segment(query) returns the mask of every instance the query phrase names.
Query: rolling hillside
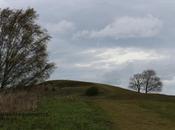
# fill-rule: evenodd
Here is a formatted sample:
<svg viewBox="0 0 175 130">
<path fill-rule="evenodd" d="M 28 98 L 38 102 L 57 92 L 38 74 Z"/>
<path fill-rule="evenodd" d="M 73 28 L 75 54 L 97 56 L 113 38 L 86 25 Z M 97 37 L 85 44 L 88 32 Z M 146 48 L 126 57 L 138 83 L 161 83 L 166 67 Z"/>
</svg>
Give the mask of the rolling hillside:
<svg viewBox="0 0 175 130">
<path fill-rule="evenodd" d="M 5 116 L 6 119 L 0 120 L 0 130 L 40 130 L 157 130 L 175 130 L 175 97 L 155 94 L 140 94 L 127 90 L 108 85 L 84 82 L 75 81 L 59 80 L 54 81 L 48 81 L 37 86 L 34 86 L 26 91 L 28 92 L 27 97 L 37 97 L 37 103 L 32 101 L 36 98 L 25 98 L 25 96 L 19 96 L 19 99 L 25 99 L 24 104 L 28 102 L 28 108 L 30 108 L 31 103 L 36 105 L 36 107 L 31 107 L 34 109 L 28 109 L 25 107 L 18 109 L 13 108 L 8 111 L 9 112 L 12 110 L 18 110 L 18 112 L 29 113 L 28 115 L 23 116 L 19 115 L 11 116 Z M 97 87 L 99 90 L 99 94 L 96 96 L 86 96 L 85 94 L 86 90 L 91 87 Z M 27 90 L 18 90 L 13 90 L 7 93 L 11 93 L 18 95 L 18 93 L 23 93 Z M 39 114 L 36 116 L 34 113 L 32 116 L 31 112 Z M 6 95 L 3 91 L 0 95 Z M 27 106 L 25 105 L 19 104 L 21 106 Z M 18 104 L 17 99 L 15 104 Z M 0 109 L 1 111 L 5 109 Z"/>
</svg>

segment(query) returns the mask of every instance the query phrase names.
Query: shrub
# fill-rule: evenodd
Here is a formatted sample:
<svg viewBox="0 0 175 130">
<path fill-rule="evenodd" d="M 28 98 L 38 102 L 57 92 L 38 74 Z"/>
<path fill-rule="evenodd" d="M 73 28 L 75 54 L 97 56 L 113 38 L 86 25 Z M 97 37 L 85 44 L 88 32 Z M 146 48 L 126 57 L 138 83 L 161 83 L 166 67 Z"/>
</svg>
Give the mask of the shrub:
<svg viewBox="0 0 175 130">
<path fill-rule="evenodd" d="M 91 87 L 87 89 L 85 94 L 88 96 L 95 96 L 99 94 L 99 91 L 97 87 Z"/>
<path fill-rule="evenodd" d="M 52 91 L 55 92 L 56 90 L 56 88 L 54 87 L 52 87 Z"/>
</svg>

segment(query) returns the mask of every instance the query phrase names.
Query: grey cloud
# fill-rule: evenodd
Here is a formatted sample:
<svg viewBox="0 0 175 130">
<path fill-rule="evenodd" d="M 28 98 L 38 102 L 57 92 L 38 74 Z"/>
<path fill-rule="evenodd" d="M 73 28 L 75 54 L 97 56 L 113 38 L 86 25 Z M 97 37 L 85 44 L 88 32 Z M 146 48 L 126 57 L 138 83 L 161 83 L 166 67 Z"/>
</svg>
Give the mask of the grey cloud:
<svg viewBox="0 0 175 130">
<path fill-rule="evenodd" d="M 60 21 L 56 23 L 46 23 L 46 27 L 50 33 L 57 34 L 71 33 L 75 28 L 74 23 L 71 22 L 66 20 L 61 20 L 63 21 Z"/>
<path fill-rule="evenodd" d="M 102 29 L 98 31 L 93 30 L 93 31 L 84 30 L 80 32 L 79 32 L 73 37 L 78 38 L 98 38 L 102 37 L 103 38 L 107 37 L 115 39 L 128 38 L 136 37 L 134 38 L 141 37 L 153 37 L 159 34 L 160 30 L 162 26 L 162 21 L 157 18 L 150 15 L 149 15 L 145 17 L 132 17 L 126 16 L 118 18 L 117 18 L 111 23 L 107 25 Z"/>
</svg>

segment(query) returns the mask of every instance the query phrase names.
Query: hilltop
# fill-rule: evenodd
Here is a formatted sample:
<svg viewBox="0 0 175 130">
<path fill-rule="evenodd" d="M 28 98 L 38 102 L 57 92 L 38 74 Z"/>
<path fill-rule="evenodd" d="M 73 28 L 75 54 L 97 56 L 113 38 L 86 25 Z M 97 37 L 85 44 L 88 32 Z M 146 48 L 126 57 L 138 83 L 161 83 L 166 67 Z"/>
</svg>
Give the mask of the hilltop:
<svg viewBox="0 0 175 130">
<path fill-rule="evenodd" d="M 38 85 L 26 90 L 17 89 L 10 92 L 6 93 L 1 92 L 1 100 L 4 99 L 14 101 L 16 105 L 13 105 L 11 110 L 8 104 L 4 103 L 6 107 L 0 109 L 1 111 L 5 110 L 8 112 L 15 112 L 15 110 L 18 112 L 25 112 L 46 113 L 46 116 L 37 116 L 33 115 L 29 116 L 15 116 L 15 119 L 5 120 L 0 121 L 0 130 L 4 130 L 9 129 L 17 130 L 21 129 L 29 130 L 33 129 L 34 130 L 156 130 L 154 129 L 163 130 L 174 130 L 175 126 L 175 96 L 170 96 L 155 94 L 139 94 L 135 92 L 127 90 L 114 86 L 96 83 L 84 82 L 79 81 L 61 80 L 55 80 L 53 81 L 48 81 Z M 91 87 L 95 87 L 99 89 L 99 94 L 95 96 L 86 96 L 85 94 L 86 90 Z M 18 109 L 18 105 L 24 106 Z M 12 95 L 13 92 L 14 97 L 8 95 Z M 4 109 L 8 107 L 10 109 Z"/>
</svg>

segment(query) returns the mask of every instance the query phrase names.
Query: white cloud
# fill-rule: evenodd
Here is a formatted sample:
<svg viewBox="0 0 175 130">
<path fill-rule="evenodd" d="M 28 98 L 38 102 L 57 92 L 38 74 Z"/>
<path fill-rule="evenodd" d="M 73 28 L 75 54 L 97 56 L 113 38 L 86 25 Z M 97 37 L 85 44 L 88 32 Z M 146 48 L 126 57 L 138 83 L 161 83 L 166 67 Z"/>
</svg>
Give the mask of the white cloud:
<svg viewBox="0 0 175 130">
<path fill-rule="evenodd" d="M 104 69 L 111 69 L 117 65 L 121 65 L 129 62 L 133 62 L 142 61 L 147 62 L 155 60 L 161 60 L 168 57 L 167 55 L 160 54 L 152 50 L 149 51 L 137 49 L 131 48 L 125 49 L 127 48 L 105 48 L 103 49 L 98 49 L 88 50 L 85 52 L 82 53 L 87 54 L 91 54 L 93 60 L 90 61 L 86 63 L 81 63 L 75 64 L 75 67 L 85 68 Z"/>
<path fill-rule="evenodd" d="M 50 23 L 46 25 L 46 27 L 49 31 L 50 32 L 55 34 L 56 33 L 62 33 L 60 34 L 68 33 L 72 32 L 75 28 L 74 24 L 72 22 L 65 20 L 63 20 L 57 23 Z"/>
<path fill-rule="evenodd" d="M 149 15 L 145 17 L 131 17 L 127 16 L 118 18 L 116 19 L 111 23 L 107 25 L 103 28 L 100 30 L 94 30 L 92 31 L 84 30 L 75 34 L 74 38 L 113 38 L 118 39 L 123 38 L 142 37 L 152 37 L 156 36 L 160 32 L 162 25 L 162 24 L 161 20 L 157 18 L 152 16 L 153 15 Z"/>
</svg>

